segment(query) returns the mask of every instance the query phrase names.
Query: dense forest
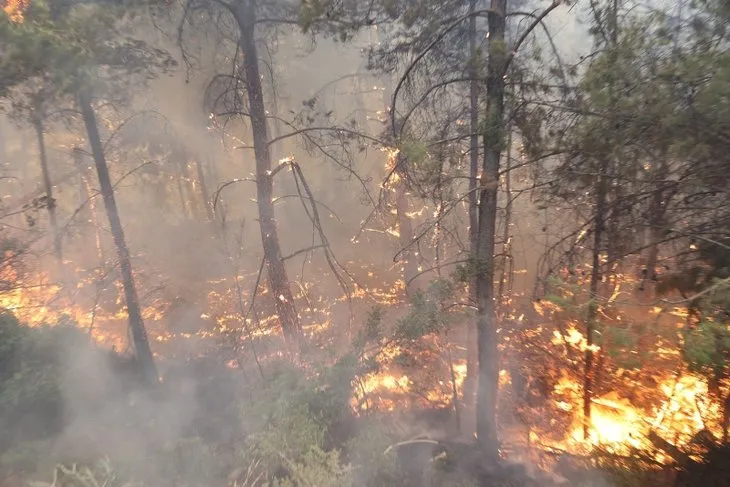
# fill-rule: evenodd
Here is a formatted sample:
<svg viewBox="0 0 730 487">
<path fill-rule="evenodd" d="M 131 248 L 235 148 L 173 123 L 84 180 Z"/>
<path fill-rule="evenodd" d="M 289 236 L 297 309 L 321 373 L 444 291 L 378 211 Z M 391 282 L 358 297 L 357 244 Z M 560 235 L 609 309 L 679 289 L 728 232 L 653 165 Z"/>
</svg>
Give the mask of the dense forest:
<svg viewBox="0 0 730 487">
<path fill-rule="evenodd" d="M 730 6 L 723 0 L 0 0 L 0 461 L 0 486 L 311 487 L 462 486 L 730 486 L 730 72 Z"/>
</svg>

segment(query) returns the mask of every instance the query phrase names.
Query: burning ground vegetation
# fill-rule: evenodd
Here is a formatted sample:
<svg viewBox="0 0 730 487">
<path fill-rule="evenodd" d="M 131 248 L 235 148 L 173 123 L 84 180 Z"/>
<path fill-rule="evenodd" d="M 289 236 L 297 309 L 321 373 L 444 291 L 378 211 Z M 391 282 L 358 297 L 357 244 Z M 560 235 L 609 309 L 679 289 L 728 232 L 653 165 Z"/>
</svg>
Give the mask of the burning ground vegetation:
<svg viewBox="0 0 730 487">
<path fill-rule="evenodd" d="M 306 341 L 294 363 L 282 340 L 271 294 L 256 271 L 205 281 L 206 293 L 197 301 L 166 297 L 155 279 L 136 274 L 138 281 L 150 283 L 142 311 L 166 392 L 163 397 L 129 399 L 136 379 L 126 379 L 126 387 L 109 389 L 119 375 L 128 376 L 126 315 L 122 291 L 112 275 L 75 269 L 58 278 L 5 265 L 1 306 L 31 330 L 76 330 L 80 335 L 70 341 L 61 334 L 28 348 L 24 353 L 56 356 L 54 376 L 68 391 L 49 384 L 40 401 L 60 401 L 67 412 L 31 408 L 17 424 L 48 414 L 48 424 L 17 430 L 3 445 L 2 465 L 8 484 L 68 459 L 54 474 L 74 482 L 98 482 L 126 476 L 189 486 L 184 474 L 207 484 L 262 485 L 262 478 L 283 465 L 305 477 L 316 467 L 335 477 L 320 485 L 389 485 L 414 476 L 412 448 L 426 448 L 437 459 L 460 458 L 471 439 L 463 436 L 473 413 L 465 395 L 469 312 L 450 305 L 463 289 L 457 281 L 437 280 L 407 303 L 402 281 L 391 276 L 379 277 L 366 264 L 349 262 L 362 268 L 358 289 L 332 300 L 318 283 L 297 283 L 295 297 Z M 545 298 L 532 302 L 517 293 L 500 307 L 501 354 L 498 413 L 503 459 L 526 466 L 521 485 L 547 485 L 564 482 L 590 486 L 597 476 L 608 485 L 622 485 L 621 472 L 641 473 L 642 485 L 671 485 L 683 467 L 702 465 L 724 439 L 726 384 L 699 368 L 689 368 L 683 354 L 689 318 L 686 309 L 676 306 L 639 306 L 621 296 L 636 283 L 631 274 L 615 273 L 605 285 L 607 299 L 600 305 L 601 339 L 588 346 L 584 331 L 585 284 L 579 279 L 556 280 Z M 381 452 L 370 479 L 344 467 L 364 455 L 362 443 Z M 585 359 L 588 349 L 594 353 L 590 424 L 585 432 Z M 73 354 L 101 354 L 82 360 L 47 352 L 47 347 L 81 343 L 89 350 Z M 7 404 L 19 409 L 38 392 L 19 389 Z M 453 469 L 431 475 L 428 485 L 452 485 Z M 155 468 L 128 451 L 132 448 L 154 449 Z M 387 464 L 395 445 L 401 445 L 406 463 Z M 296 461 L 290 459 L 310 443 L 319 447 Z M 97 367 L 102 360 L 106 379 L 79 367 Z M 89 452 L 109 454 L 111 463 L 99 463 Z M 194 456 L 201 465 L 177 471 Z M 270 463 L 261 458 L 273 453 L 281 459 Z M 137 435 L 124 431 L 137 421 Z M 436 468 L 431 460 L 416 468 Z M 94 384 L 79 391 L 78 381 Z M 12 376 L 5 387 L 13 392 Z"/>
</svg>

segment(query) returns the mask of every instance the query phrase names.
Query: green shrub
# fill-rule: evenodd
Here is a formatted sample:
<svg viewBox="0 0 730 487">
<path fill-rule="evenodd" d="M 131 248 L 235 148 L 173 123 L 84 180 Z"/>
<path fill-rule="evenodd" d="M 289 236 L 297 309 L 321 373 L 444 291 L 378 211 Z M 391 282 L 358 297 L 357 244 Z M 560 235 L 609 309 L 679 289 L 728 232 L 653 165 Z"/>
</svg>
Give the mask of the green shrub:
<svg viewBox="0 0 730 487">
<path fill-rule="evenodd" d="M 12 315 L 2 314 L 0 320 L 0 428 L 3 432 L 0 442 L 0 452 L 16 443 L 46 438 L 60 431 L 63 420 L 63 403 L 60 383 L 63 370 L 65 350 L 79 340 L 80 331 L 70 326 L 29 328 L 23 327 Z"/>
<path fill-rule="evenodd" d="M 63 465 L 57 465 L 54 470 L 51 482 L 42 482 L 38 481 L 29 483 L 30 487 L 55 487 L 59 486 L 70 487 L 130 487 L 134 485 L 119 478 L 108 459 L 103 459 L 91 467 L 74 465 L 69 466 Z"/>
<path fill-rule="evenodd" d="M 297 462 L 284 459 L 288 472 L 288 476 L 282 479 L 274 479 L 268 486 L 273 487 L 349 487 L 353 485 L 350 467 L 341 465 L 339 451 L 335 450 L 326 452 L 318 447 L 311 447 Z"/>
</svg>

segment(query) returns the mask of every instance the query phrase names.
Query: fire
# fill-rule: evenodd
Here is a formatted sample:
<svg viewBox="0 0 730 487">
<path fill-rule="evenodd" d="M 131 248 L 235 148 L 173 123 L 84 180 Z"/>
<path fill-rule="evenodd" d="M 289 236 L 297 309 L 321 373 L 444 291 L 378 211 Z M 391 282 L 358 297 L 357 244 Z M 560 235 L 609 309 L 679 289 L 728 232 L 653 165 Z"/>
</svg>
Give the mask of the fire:
<svg viewBox="0 0 730 487">
<path fill-rule="evenodd" d="M 556 447 L 569 452 L 586 453 L 597 446 L 619 454 L 630 454 L 631 450 L 657 451 L 650 438 L 652 433 L 681 448 L 689 445 L 697 434 L 706 429 L 719 438 L 722 413 L 719 403 L 710 401 L 708 381 L 698 374 L 652 371 L 653 384 L 641 384 L 638 379 L 625 379 L 640 392 L 625 398 L 620 386 L 614 386 L 611 392 L 596 395 L 592 401 L 590 433 L 586 440 L 583 434 L 583 387 L 578 368 L 563 370 L 553 384 L 549 400 L 553 415 L 564 415 L 565 421 L 557 433 L 548 426 L 530 428 L 530 436 L 536 444 Z M 354 379 L 350 405 L 355 414 L 419 407 L 454 407 L 454 390 L 461 401 L 466 373 L 466 362 L 460 354 L 452 361 L 448 342 L 440 343 L 437 336 L 427 336 L 422 339 L 439 352 L 433 355 L 420 357 L 424 362 L 439 363 L 438 374 L 423 378 L 421 369 L 399 365 L 399 358 L 404 351 L 399 344 L 382 343 L 376 355 L 377 369 Z M 66 316 L 83 328 L 99 343 L 123 347 L 126 343 L 126 315 L 120 291 L 112 311 L 80 300 L 96 282 L 96 276 L 86 277 L 79 270 L 73 278 L 78 284 L 72 290 L 52 281 L 48 273 L 40 273 L 25 281 L 9 266 L 0 278 L 15 285 L 0 294 L 0 306 L 11 311 L 30 326 L 59 323 Z M 200 319 L 211 324 L 211 329 L 176 334 L 164 327 L 168 304 L 158 299 L 143 309 L 143 315 L 150 328 L 150 339 L 157 348 L 175 339 L 208 339 L 216 342 L 233 331 L 238 342 L 271 337 L 279 332 L 278 321 L 272 307 L 275 299 L 262 282 L 257 292 L 256 311 L 248 314 L 252 281 L 256 281 L 257 273 L 249 273 L 232 278 L 207 281 L 207 300 L 202 306 Z M 316 284 L 296 281 L 293 289 L 304 331 L 310 340 L 328 344 L 340 326 L 333 310 L 347 301 L 345 296 L 334 298 L 318 294 Z M 350 268 L 359 267 L 367 277 L 365 285 L 354 288 L 350 297 L 363 305 L 377 303 L 388 306 L 390 312 L 403 309 L 404 282 L 400 279 L 384 279 L 377 277 L 372 267 L 360 262 L 348 262 Z M 560 329 L 550 329 L 544 324 L 528 332 L 547 337 L 546 345 L 586 351 L 587 345 L 579 319 L 563 320 Z M 544 318 L 562 310 L 560 306 L 545 300 L 532 305 Z M 657 357 L 674 361 L 681 360 L 669 343 L 655 347 Z M 510 372 L 501 369 L 498 386 L 504 391 L 511 386 Z M 515 311 L 505 315 L 510 319 L 523 324 L 524 314 Z M 605 353 L 600 347 L 593 345 L 595 353 Z M 658 314 L 663 310 L 651 309 L 650 314 Z M 655 454 L 658 461 L 667 460 L 659 454 Z M 651 389 L 652 400 L 644 396 Z"/>
<path fill-rule="evenodd" d="M 582 386 L 564 373 L 555 387 L 554 393 L 562 399 L 554 401 L 557 408 L 573 414 L 573 421 L 566 436 L 562 441 L 554 442 L 542 440 L 543 444 L 560 448 L 572 452 L 586 453 L 597 446 L 618 454 L 629 454 L 631 448 L 648 451 L 655 449 L 649 438 L 650 432 L 664 437 L 677 447 L 687 446 L 697 434 L 706 429 L 718 436 L 721 413 L 718 405 L 703 405 L 703 399 L 707 397 L 708 387 L 706 380 L 696 375 L 686 374 L 677 378 L 667 377 L 658 385 L 664 396 L 659 405 L 652 408 L 640 408 L 614 390 L 592 400 L 590 437 L 584 440 L 582 406 Z M 657 454 L 657 461 L 665 460 L 661 454 Z"/>
<path fill-rule="evenodd" d="M 52 326 L 64 323 L 74 324 L 80 328 L 88 331 L 90 336 L 99 344 L 122 350 L 127 346 L 127 317 L 126 308 L 121 300 L 121 284 L 117 283 L 104 291 L 116 292 L 115 310 L 99 304 L 99 289 L 92 291 L 97 285 L 95 274 L 89 275 L 79 270 L 67 276 L 69 282 L 73 281 L 75 284 L 65 286 L 54 280 L 48 272 L 40 272 L 34 275 L 21 276 L 13 266 L 7 263 L 0 272 L 3 282 L 10 283 L 0 294 L 0 309 L 10 312 L 22 323 L 31 327 Z M 160 321 L 164 316 L 166 304 L 153 299 L 151 304 L 142 308 L 142 317 L 149 324 Z M 96 299 L 87 299 L 89 294 L 96 294 Z M 156 338 L 157 333 L 151 333 L 152 337 Z"/>
<path fill-rule="evenodd" d="M 6 13 L 11 21 L 15 23 L 22 23 L 24 19 L 24 15 L 28 8 L 30 4 L 30 0 L 8 0 L 6 1 L 0 2 L 2 6 L 2 10 Z"/>
</svg>

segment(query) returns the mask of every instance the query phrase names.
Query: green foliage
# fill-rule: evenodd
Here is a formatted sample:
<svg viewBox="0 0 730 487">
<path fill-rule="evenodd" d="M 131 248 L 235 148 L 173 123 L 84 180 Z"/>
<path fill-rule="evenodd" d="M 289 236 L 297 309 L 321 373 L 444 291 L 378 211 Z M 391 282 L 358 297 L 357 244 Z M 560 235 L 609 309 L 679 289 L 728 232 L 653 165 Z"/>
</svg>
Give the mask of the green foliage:
<svg viewBox="0 0 730 487">
<path fill-rule="evenodd" d="M 418 164 L 422 162 L 429 155 L 427 144 L 421 141 L 410 138 L 404 138 L 399 141 L 398 148 L 403 156 L 408 159 L 409 163 Z"/>
<path fill-rule="evenodd" d="M 13 376 L 18 369 L 21 358 L 22 345 L 27 335 L 27 328 L 22 327 L 14 316 L 8 313 L 0 314 L 0 381 L 4 382 Z"/>
<path fill-rule="evenodd" d="M 73 465 L 69 466 L 61 465 L 56 466 L 53 472 L 53 479 L 50 483 L 46 482 L 34 482 L 30 483 L 31 487 L 54 487 L 61 485 L 68 487 L 118 487 L 130 485 L 118 478 L 109 460 L 104 458 L 96 464 L 90 467 Z"/>
<path fill-rule="evenodd" d="M 47 326 L 34 328 L 23 327 L 12 315 L 0 315 L 0 410 L 0 423 L 5 433 L 0 441 L 0 450 L 8 446 L 5 442 L 28 440 L 42 438 L 59 431 L 63 418 L 63 397 L 61 381 L 68 368 L 68 357 L 75 352 L 94 349 L 86 335 L 72 324 L 62 324 L 52 327 Z"/>
<path fill-rule="evenodd" d="M 17 443 L 5 451 L 0 456 L 0 469 L 4 471 L 17 472 L 32 472 L 50 470 L 55 462 L 51 460 L 50 452 L 51 448 L 51 440 L 37 440 Z"/>
<path fill-rule="evenodd" d="M 458 313 L 450 307 L 444 305 L 453 299 L 455 290 L 452 281 L 445 279 L 438 279 L 431 282 L 427 291 L 416 293 L 412 299 L 412 305 L 410 313 L 398 322 L 396 337 L 400 339 L 415 340 L 431 333 L 440 333 L 448 329 Z"/>
<path fill-rule="evenodd" d="M 493 262 L 488 259 L 477 259 L 476 257 L 470 256 L 465 264 L 458 265 L 454 273 L 454 279 L 458 282 L 466 284 L 470 283 L 474 279 L 478 276 L 483 275 L 487 275 L 493 269 Z"/>
<path fill-rule="evenodd" d="M 111 94 L 126 93 L 130 88 L 130 76 L 134 76 L 136 82 L 142 83 L 159 73 L 168 71 L 176 66 L 176 62 L 165 52 L 127 35 L 123 26 L 134 14 L 132 4 L 73 3 L 60 7 L 46 0 L 33 0 L 30 4 L 22 22 L 11 22 L 6 15 L 0 14 L 0 43 L 4 46 L 0 56 L 0 97 L 12 95 L 12 90 L 34 80 L 42 80 L 46 97 L 54 96 L 60 99 L 69 95 L 75 96 L 79 89 L 89 88 L 91 83 L 98 83 L 102 78 Z"/>
<path fill-rule="evenodd" d="M 353 475 L 356 480 L 356 485 L 364 487 L 396 487 L 402 485 L 404 480 L 398 463 L 394 448 L 389 448 L 396 440 L 384 430 L 383 426 L 373 419 L 361 426 L 359 434 L 347 442 L 345 446 L 348 459 L 354 467 Z"/>
<path fill-rule="evenodd" d="M 312 447 L 297 461 L 285 461 L 290 474 L 284 479 L 274 479 L 271 483 L 266 485 L 272 487 L 348 487 L 353 485 L 351 470 L 348 466 L 343 466 L 340 460 L 339 452 L 335 450 L 326 452 L 318 447 Z"/>
<path fill-rule="evenodd" d="M 352 392 L 351 383 L 358 364 L 353 355 L 347 355 L 332 366 L 319 368 L 311 374 L 285 363 L 278 364 L 272 376 L 267 378 L 255 401 L 241 410 L 245 428 L 250 433 L 240 454 L 243 463 L 257 464 L 257 469 L 272 483 L 277 472 L 286 471 L 288 480 L 295 484 L 270 484 L 275 485 L 307 485 L 324 470 L 329 471 L 329 475 L 344 482 L 347 475 L 345 469 L 338 470 L 339 460 L 333 452 L 333 445 L 341 441 L 342 429 L 350 418 L 349 402 Z"/>
<path fill-rule="evenodd" d="M 730 332 L 726 324 L 711 322 L 701 322 L 686 334 L 683 352 L 684 356 L 691 368 L 697 371 L 711 372 L 716 373 L 730 365 Z"/>
<path fill-rule="evenodd" d="M 374 306 L 369 312 L 366 320 L 362 328 L 358 333 L 353 341 L 354 350 L 361 351 L 367 346 L 372 344 L 379 343 L 383 336 L 382 327 L 382 322 L 384 311 L 381 306 Z"/>
<path fill-rule="evenodd" d="M 154 453 L 154 459 L 152 479 L 164 479 L 168 485 L 182 486 L 188 486 L 192 487 L 209 483 L 214 479 L 222 480 L 222 473 L 225 469 L 226 465 L 225 461 L 213 446 L 206 444 L 198 438 L 193 437 L 167 442 L 160 451 Z"/>
</svg>

